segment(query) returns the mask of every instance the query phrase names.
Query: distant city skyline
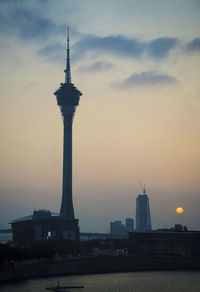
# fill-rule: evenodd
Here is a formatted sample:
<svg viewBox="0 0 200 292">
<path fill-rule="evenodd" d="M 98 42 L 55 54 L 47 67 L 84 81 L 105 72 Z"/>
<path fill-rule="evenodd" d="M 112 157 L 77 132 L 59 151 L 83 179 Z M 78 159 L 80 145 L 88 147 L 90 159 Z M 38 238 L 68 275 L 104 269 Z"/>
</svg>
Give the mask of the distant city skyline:
<svg viewBox="0 0 200 292">
<path fill-rule="evenodd" d="M 0 34 L 1 38 L 0 53 L 0 87 L 1 91 L 0 102 L 1 147 L 0 156 L 0 228 L 8 228 L 9 221 L 31 214 L 33 210 L 44 209 L 59 212 L 60 207 L 62 179 L 62 122 L 53 93 L 62 79 L 64 83 L 63 68 L 65 61 L 65 38 L 67 24 L 71 32 L 72 79 L 83 94 L 80 111 L 77 111 L 73 127 L 73 193 L 76 216 L 80 221 L 81 232 L 109 232 L 109 222 L 126 218 L 136 218 L 136 199 L 139 190 L 138 179 L 146 183 L 151 201 L 152 229 L 170 227 L 176 224 L 186 225 L 189 229 L 200 230 L 200 224 L 200 182 L 199 175 L 200 153 L 200 105 L 199 101 L 200 49 L 199 18 L 200 2 L 196 0 L 181 0 L 173 1 L 145 0 L 75 1 L 54 0 L 10 1 L 0 1 Z M 177 214 L 175 209 L 180 206 L 185 210 L 182 214 Z"/>
</svg>

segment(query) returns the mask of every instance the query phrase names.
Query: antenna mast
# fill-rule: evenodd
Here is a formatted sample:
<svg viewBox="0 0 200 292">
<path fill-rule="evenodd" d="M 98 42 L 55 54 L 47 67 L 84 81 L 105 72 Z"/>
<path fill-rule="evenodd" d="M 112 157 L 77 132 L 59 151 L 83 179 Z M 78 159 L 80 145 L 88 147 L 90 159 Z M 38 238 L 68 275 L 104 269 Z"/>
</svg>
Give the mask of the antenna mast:
<svg viewBox="0 0 200 292">
<path fill-rule="evenodd" d="M 140 186 L 144 195 L 146 194 L 146 188 L 144 183 L 144 187 L 141 182 L 140 180 L 139 182 Z"/>
<path fill-rule="evenodd" d="M 71 77 L 70 62 L 70 56 L 69 41 L 69 25 L 67 28 L 67 49 L 66 47 L 67 52 L 66 65 L 66 69 L 63 71 L 66 73 L 65 76 L 65 82 L 66 84 L 70 84 L 71 82 Z"/>
</svg>

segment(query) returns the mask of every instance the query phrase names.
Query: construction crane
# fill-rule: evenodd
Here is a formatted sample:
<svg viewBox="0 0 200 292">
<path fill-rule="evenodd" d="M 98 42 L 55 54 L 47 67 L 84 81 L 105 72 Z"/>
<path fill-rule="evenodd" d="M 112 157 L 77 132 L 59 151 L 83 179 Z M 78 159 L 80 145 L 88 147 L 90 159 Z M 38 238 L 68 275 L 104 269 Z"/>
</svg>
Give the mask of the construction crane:
<svg viewBox="0 0 200 292">
<path fill-rule="evenodd" d="M 146 190 L 145 183 L 143 186 L 142 183 L 143 182 L 139 181 L 140 186 L 142 190 L 144 196 L 146 194 Z"/>
</svg>

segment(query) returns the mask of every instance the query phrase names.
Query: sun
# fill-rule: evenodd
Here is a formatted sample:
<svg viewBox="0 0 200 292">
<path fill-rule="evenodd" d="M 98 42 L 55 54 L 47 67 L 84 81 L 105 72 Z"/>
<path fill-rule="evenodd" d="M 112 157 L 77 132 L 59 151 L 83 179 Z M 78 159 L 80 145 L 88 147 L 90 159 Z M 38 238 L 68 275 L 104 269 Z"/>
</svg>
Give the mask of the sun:
<svg viewBox="0 0 200 292">
<path fill-rule="evenodd" d="M 184 211 L 182 207 L 178 207 L 177 206 L 176 211 L 178 214 L 182 214 Z"/>
</svg>

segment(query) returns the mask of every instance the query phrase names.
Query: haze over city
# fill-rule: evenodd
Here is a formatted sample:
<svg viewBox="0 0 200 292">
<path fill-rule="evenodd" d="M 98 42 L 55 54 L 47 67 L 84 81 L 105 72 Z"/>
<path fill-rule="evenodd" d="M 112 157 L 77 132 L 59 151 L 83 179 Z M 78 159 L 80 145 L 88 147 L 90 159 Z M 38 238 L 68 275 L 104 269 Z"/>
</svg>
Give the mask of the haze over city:
<svg viewBox="0 0 200 292">
<path fill-rule="evenodd" d="M 53 94 L 63 80 L 66 54 L 66 26 L 70 25 L 70 35 L 72 82 L 83 92 L 73 125 L 73 195 L 75 214 L 79 220 L 81 231 L 108 232 L 110 221 L 130 217 L 134 218 L 136 210 L 136 197 L 141 191 L 138 181 L 145 183 L 149 198 L 153 228 L 169 227 L 177 223 L 187 225 L 189 229 L 200 229 L 199 197 L 200 183 L 199 167 L 200 159 L 199 149 L 200 145 L 200 108 L 199 104 L 200 48 L 199 21 L 200 1 L 191 0 L 161 1 L 155 0 L 127 1 L 88 1 L 54 1 L 0 1 L 0 30 L 1 38 L 0 53 L 1 71 L 0 86 L 1 90 L 0 103 L 1 144 L 0 161 L 0 228 L 6 228 L 11 220 L 31 214 L 34 209 L 48 209 L 59 213 L 61 197 L 62 177 L 62 146 L 63 128 L 61 116 Z M 175 213 L 178 206 L 183 207 L 184 211 L 182 215 Z"/>
</svg>

